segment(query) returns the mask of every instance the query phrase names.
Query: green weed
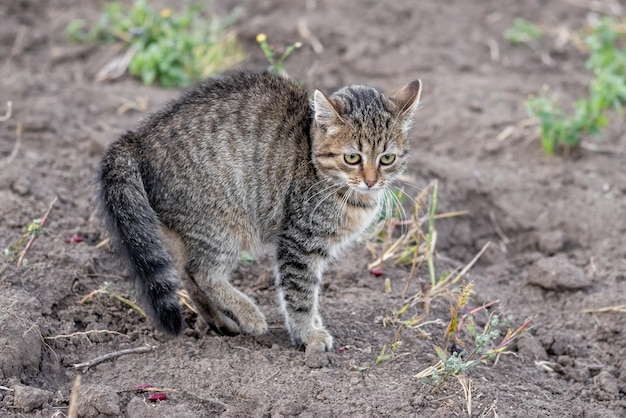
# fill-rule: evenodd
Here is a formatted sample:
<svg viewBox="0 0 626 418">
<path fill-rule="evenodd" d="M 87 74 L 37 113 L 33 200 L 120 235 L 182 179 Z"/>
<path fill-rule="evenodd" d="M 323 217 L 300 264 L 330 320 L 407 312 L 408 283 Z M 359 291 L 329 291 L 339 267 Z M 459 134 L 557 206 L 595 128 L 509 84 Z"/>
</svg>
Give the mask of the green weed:
<svg viewBox="0 0 626 418">
<path fill-rule="evenodd" d="M 589 51 L 589 57 L 586 64 L 594 76 L 589 85 L 587 96 L 576 100 L 570 113 L 562 109 L 556 100 L 548 95 L 549 88 L 544 86 L 540 95 L 531 97 L 525 103 L 528 113 L 539 121 L 542 148 L 546 154 L 553 155 L 562 148 L 567 152 L 573 148 L 579 146 L 585 136 L 598 134 L 609 122 L 609 111 L 613 110 L 623 115 L 623 108 L 626 101 L 626 50 L 620 46 L 620 39 L 626 31 L 624 25 L 619 24 L 610 18 L 603 18 L 584 38 L 584 45 Z"/>
<path fill-rule="evenodd" d="M 267 36 L 262 33 L 257 35 L 256 40 L 269 64 L 270 64 L 268 70 L 273 73 L 285 76 L 288 75 L 284 66 L 284 62 L 294 51 L 302 46 L 301 42 L 297 42 L 286 47 L 281 55 L 277 58 L 276 49 L 268 43 Z"/>
<path fill-rule="evenodd" d="M 167 8 L 158 12 L 151 8 L 146 0 L 136 0 L 131 7 L 119 2 L 113 2 L 107 5 L 97 22 L 89 30 L 87 23 L 81 20 L 73 20 L 67 25 L 66 32 L 70 39 L 76 42 L 122 42 L 132 50 L 132 57 L 128 65 L 129 74 L 140 78 L 146 84 L 157 82 L 164 87 L 188 86 L 194 81 L 228 69 L 243 58 L 243 51 L 233 31 L 228 30 L 239 14 L 237 8 L 226 17 L 207 16 L 202 12 L 205 8 L 203 4 L 190 5 L 178 13 Z"/>
<path fill-rule="evenodd" d="M 3 254 L 7 259 L 11 261 L 17 258 L 17 268 L 27 264 L 27 260 L 25 257 L 34 243 L 44 232 L 44 226 L 57 199 L 55 196 L 52 200 L 46 213 L 40 219 L 35 219 L 24 227 L 24 231 L 20 238 L 16 244 L 11 244 L 3 250 Z"/>
<path fill-rule="evenodd" d="M 507 41 L 514 45 L 527 44 L 540 41 L 542 34 L 541 29 L 536 25 L 522 18 L 516 18 L 513 23 L 513 26 L 504 32 L 504 36 Z"/>
<path fill-rule="evenodd" d="M 473 287 L 472 282 L 462 286 L 454 304 L 450 305 L 451 319 L 446 330 L 445 347 L 437 346 L 433 347 L 439 359 L 436 364 L 427 368 L 415 376 L 425 382 L 434 385 L 433 392 L 437 391 L 451 376 L 459 376 L 464 374 L 470 369 L 489 360 L 496 360 L 500 355 L 505 354 L 508 347 L 512 342 L 531 327 L 534 318 L 528 318 L 518 329 L 508 329 L 504 336 L 500 339 L 501 334 L 498 328 L 500 321 L 499 315 L 495 313 L 489 313 L 486 309 L 498 303 L 491 302 L 461 315 L 463 311 L 467 310 L 467 303 Z M 487 320 L 482 330 L 477 329 L 474 318 L 480 312 L 487 314 Z M 472 341 L 468 344 L 464 344 L 460 337 L 462 331 L 466 332 Z M 451 340 L 456 346 L 463 347 L 460 351 L 455 349 L 450 353 L 449 349 Z"/>
</svg>

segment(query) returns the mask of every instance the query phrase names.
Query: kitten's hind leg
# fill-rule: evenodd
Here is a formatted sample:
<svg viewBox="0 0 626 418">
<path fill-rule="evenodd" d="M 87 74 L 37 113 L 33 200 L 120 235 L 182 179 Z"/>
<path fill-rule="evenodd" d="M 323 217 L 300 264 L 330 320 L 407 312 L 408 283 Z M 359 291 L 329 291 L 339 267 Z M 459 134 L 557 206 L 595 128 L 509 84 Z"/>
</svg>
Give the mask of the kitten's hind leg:
<svg viewBox="0 0 626 418">
<path fill-rule="evenodd" d="M 246 295 L 232 286 L 229 282 L 230 274 L 237 262 L 238 255 L 236 251 L 228 253 L 223 249 L 230 247 L 222 242 L 219 248 L 217 247 L 208 248 L 201 243 L 195 242 L 189 260 L 185 268 L 186 272 L 206 298 L 205 302 L 209 309 L 209 313 L 217 316 L 220 324 L 236 324 L 241 332 L 254 335 L 264 334 L 267 330 L 267 325 L 264 315 L 252 300 Z"/>
<path fill-rule="evenodd" d="M 207 297 L 205 293 L 191 276 L 187 274 L 182 274 L 181 277 L 185 287 L 194 303 L 195 307 L 202 318 L 209 326 L 213 330 L 219 334 L 232 336 L 242 333 L 236 322 L 231 319 L 218 310 Z"/>
<path fill-rule="evenodd" d="M 201 318 L 208 324 L 210 328 L 219 333 L 225 335 L 236 335 L 242 333 L 237 323 L 219 311 L 207 297 L 204 291 L 199 287 L 194 278 L 189 275 L 186 271 L 186 266 L 188 262 L 188 254 L 182 237 L 174 231 L 162 224 L 161 228 L 168 250 L 172 256 L 181 279 Z"/>
</svg>

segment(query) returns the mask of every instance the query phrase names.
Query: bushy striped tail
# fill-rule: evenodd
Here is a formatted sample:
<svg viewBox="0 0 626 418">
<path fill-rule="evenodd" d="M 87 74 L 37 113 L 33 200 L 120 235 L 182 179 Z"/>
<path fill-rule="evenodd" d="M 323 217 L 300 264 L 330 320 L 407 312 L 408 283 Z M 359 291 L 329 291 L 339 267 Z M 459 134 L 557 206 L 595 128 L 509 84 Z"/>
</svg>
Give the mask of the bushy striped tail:
<svg viewBox="0 0 626 418">
<path fill-rule="evenodd" d="M 160 234 L 158 217 L 150 205 L 141 175 L 139 163 L 133 151 L 135 136 L 131 133 L 127 133 L 109 148 L 102 159 L 97 178 L 98 194 L 97 198 L 100 212 L 103 218 L 112 245 L 127 266 L 130 275 L 134 277 L 135 285 L 140 302 L 154 322 L 156 327 L 171 334 L 179 334 L 184 327 L 179 301 L 176 292 L 180 281 L 170 255 L 166 249 Z"/>
</svg>

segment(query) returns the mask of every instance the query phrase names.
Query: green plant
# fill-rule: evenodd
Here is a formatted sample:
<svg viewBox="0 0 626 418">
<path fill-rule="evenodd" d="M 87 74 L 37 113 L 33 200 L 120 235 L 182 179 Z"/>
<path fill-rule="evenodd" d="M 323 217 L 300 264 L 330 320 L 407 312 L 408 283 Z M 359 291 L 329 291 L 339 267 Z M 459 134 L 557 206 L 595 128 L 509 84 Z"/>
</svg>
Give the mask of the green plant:
<svg viewBox="0 0 626 418">
<path fill-rule="evenodd" d="M 461 315 L 460 314 L 466 307 L 473 286 L 472 282 L 461 286 L 455 304 L 450 305 L 451 319 L 446 330 L 445 347 L 437 346 L 433 347 L 439 359 L 437 363 L 420 372 L 415 376 L 426 382 L 434 384 L 433 392 L 437 391 L 446 381 L 449 377 L 463 375 L 471 368 L 489 360 L 496 359 L 501 355 L 506 353 L 508 346 L 531 327 L 534 318 L 528 318 L 521 326 L 514 330 L 508 329 L 503 338 L 498 342 L 501 334 L 498 328 L 500 320 L 497 313 L 488 313 L 487 309 L 498 302 L 491 302 Z M 473 316 L 483 311 L 488 316 L 482 331 L 477 328 Z M 471 339 L 470 344 L 464 344 L 460 337 L 461 331 L 465 331 Z M 455 350 L 449 353 L 449 344 L 452 339 L 457 346 L 466 347 L 461 350 Z"/>
<path fill-rule="evenodd" d="M 531 97 L 525 102 L 528 113 L 539 121 L 542 148 L 547 155 L 554 155 L 560 147 L 568 150 L 579 145 L 585 135 L 597 135 L 609 122 L 608 111 L 613 110 L 623 114 L 623 107 L 626 102 L 626 50 L 619 47 L 619 37 L 625 32 L 624 27 L 617 24 L 613 19 L 605 18 L 600 21 L 585 38 L 585 44 L 589 50 L 590 56 L 587 62 L 587 67 L 593 71 L 594 76 L 589 85 L 587 97 L 581 98 L 575 101 L 571 116 L 567 115 L 554 98 L 547 95 L 549 88 L 544 86 L 542 93 L 538 96 Z"/>
<path fill-rule="evenodd" d="M 509 28 L 504 32 L 504 36 L 507 41 L 514 45 L 529 44 L 533 42 L 538 42 L 542 36 L 541 28 L 534 24 L 522 18 L 516 18 L 513 23 L 513 26 Z"/>
<path fill-rule="evenodd" d="M 287 73 L 284 66 L 284 62 L 294 51 L 302 46 L 301 42 L 297 42 L 286 47 L 281 55 L 276 60 L 276 52 L 273 46 L 268 43 L 266 34 L 261 33 L 257 35 L 256 40 L 269 64 L 270 64 L 268 70 L 276 74 L 287 76 Z"/>
<path fill-rule="evenodd" d="M 226 70 L 243 58 L 243 52 L 234 32 L 227 29 L 238 17 L 237 8 L 226 17 L 203 16 L 203 4 L 191 5 L 181 12 L 176 13 L 167 8 L 158 12 L 151 8 L 146 0 L 136 0 L 131 7 L 117 1 L 107 5 L 95 25 L 88 31 L 86 22 L 79 20 L 73 20 L 67 25 L 66 32 L 72 41 L 79 42 L 122 42 L 130 47 L 132 57 L 128 63 L 128 70 L 131 75 L 139 77 L 146 85 L 157 81 L 164 87 L 187 86 L 195 80 Z"/>
<path fill-rule="evenodd" d="M 11 244 L 3 250 L 3 255 L 10 260 L 14 260 L 17 256 L 17 267 L 27 264 L 26 255 L 34 243 L 35 240 L 41 236 L 44 232 L 43 228 L 57 199 L 55 196 L 52 200 L 46 213 L 39 219 L 35 219 L 30 223 L 25 226 L 24 231 L 20 238 L 16 244 Z"/>
</svg>

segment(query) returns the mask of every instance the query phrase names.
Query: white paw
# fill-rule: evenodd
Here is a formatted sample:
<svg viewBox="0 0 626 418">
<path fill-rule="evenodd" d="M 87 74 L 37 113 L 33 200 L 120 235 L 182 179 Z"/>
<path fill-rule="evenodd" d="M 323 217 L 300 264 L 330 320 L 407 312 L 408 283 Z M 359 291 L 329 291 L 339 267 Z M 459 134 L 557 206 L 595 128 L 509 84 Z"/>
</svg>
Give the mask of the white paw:
<svg viewBox="0 0 626 418">
<path fill-rule="evenodd" d="M 253 335 L 260 335 L 266 333 L 268 329 L 267 323 L 264 315 L 257 306 L 250 302 L 248 303 L 238 305 L 236 311 L 233 312 L 237 319 L 238 325 L 243 333 Z"/>
</svg>

